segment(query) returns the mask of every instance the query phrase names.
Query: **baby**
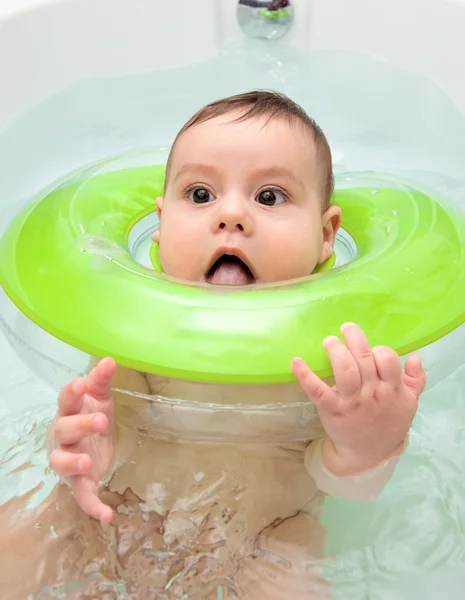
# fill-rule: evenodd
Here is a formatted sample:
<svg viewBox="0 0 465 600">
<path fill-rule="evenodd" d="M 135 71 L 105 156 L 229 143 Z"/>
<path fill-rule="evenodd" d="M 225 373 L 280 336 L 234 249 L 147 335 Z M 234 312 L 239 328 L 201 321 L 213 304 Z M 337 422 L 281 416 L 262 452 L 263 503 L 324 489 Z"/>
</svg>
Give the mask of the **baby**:
<svg viewBox="0 0 465 600">
<path fill-rule="evenodd" d="M 33 514 L 43 525 L 25 549 L 25 521 L 19 523 L 0 555 L 2 574 L 15 565 L 30 573 L 30 584 L 36 593 L 44 584 L 82 579 L 94 571 L 110 581 L 125 581 L 129 598 L 239 598 L 243 600 L 299 600 L 330 597 L 323 576 L 324 532 L 319 520 L 324 494 L 361 501 L 374 499 L 389 479 L 404 448 L 426 378 L 418 356 L 410 356 L 403 369 L 398 354 L 386 347 L 371 348 L 362 330 L 349 322 L 340 327 L 345 343 L 332 336 L 322 342 L 332 364 L 335 381 L 322 382 L 297 356 L 290 365 L 297 383 L 265 386 L 223 385 L 175 381 L 117 367 L 110 357 L 94 363 L 88 377 L 68 383 L 60 393 L 58 414 L 50 435 L 52 468 L 69 486 L 58 486 L 47 503 Z M 160 224 L 154 235 L 165 274 L 185 281 L 232 285 L 263 284 L 306 277 L 331 257 L 341 218 L 341 209 L 330 204 L 333 191 L 331 152 L 324 134 L 304 110 L 282 94 L 257 91 L 216 101 L 196 113 L 177 134 L 168 160 L 164 196 L 156 200 Z M 301 423 L 304 442 L 284 443 L 279 439 L 288 424 L 285 417 L 271 427 L 265 412 L 253 421 L 254 437 L 241 443 L 201 442 L 166 433 L 174 420 L 181 428 L 198 421 L 215 426 L 215 416 L 202 412 L 201 403 L 256 405 L 305 402 L 314 408 Z M 184 409 L 182 403 L 157 405 L 149 396 L 199 402 L 198 412 Z M 66 597 L 97 598 L 97 591 Z M 76 504 L 92 518 L 82 519 Z M 8 587 L 17 590 L 12 576 Z"/>
</svg>

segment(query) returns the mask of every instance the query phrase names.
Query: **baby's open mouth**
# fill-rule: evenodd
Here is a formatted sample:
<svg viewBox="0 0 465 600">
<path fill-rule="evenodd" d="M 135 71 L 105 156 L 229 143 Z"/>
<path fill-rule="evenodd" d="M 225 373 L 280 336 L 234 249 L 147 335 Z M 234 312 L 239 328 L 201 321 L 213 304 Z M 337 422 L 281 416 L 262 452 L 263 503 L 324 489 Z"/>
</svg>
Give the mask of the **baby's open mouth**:
<svg viewBox="0 0 465 600">
<path fill-rule="evenodd" d="M 228 254 L 223 254 L 215 260 L 206 275 L 205 280 L 209 283 L 219 285 L 248 285 L 257 282 L 252 272 L 242 259 L 237 256 Z"/>
</svg>

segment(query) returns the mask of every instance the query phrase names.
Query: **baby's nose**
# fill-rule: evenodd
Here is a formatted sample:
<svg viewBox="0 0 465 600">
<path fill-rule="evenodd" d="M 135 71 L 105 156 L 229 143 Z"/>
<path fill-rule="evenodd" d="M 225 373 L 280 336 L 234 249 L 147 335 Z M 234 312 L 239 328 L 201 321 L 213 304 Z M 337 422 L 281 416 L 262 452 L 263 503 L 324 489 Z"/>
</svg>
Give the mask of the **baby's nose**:
<svg viewBox="0 0 465 600">
<path fill-rule="evenodd" d="M 218 216 L 217 227 L 220 229 L 224 229 L 232 231 L 236 230 L 242 232 L 244 232 L 248 230 L 250 226 L 249 222 L 250 220 L 248 207 L 246 199 L 238 197 L 233 198 L 231 197 L 222 201 Z"/>
<path fill-rule="evenodd" d="M 236 229 L 240 231 L 244 231 L 244 227 L 240 222 L 234 223 L 229 221 L 225 219 L 225 221 L 220 222 L 219 227 L 221 229 L 227 229 L 232 230 Z"/>
</svg>

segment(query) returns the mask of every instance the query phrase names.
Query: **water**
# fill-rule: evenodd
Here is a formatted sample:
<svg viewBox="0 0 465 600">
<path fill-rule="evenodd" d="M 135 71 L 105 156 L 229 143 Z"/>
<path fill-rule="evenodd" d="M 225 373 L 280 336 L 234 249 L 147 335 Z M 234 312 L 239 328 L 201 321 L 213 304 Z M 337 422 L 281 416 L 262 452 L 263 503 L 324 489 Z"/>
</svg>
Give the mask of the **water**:
<svg viewBox="0 0 465 600">
<path fill-rule="evenodd" d="M 335 598 L 354 599 L 417 599 L 433 600 L 446 591 L 448 598 L 461 598 L 463 593 L 465 549 L 463 543 L 465 520 L 465 486 L 464 471 L 465 441 L 465 416 L 464 397 L 465 367 L 463 366 L 423 395 L 413 429 L 408 451 L 399 465 L 390 483 L 375 503 L 366 506 L 328 499 L 324 521 L 329 531 L 328 548 L 337 554 L 336 564 L 331 569 L 331 575 L 338 589 Z"/>
<path fill-rule="evenodd" d="M 465 157 L 465 118 L 434 84 L 371 58 L 330 52 L 309 57 L 295 51 L 256 43 L 227 48 L 220 59 L 186 68 L 167 70 L 135 77 L 84 82 L 53 97 L 6 126 L 0 133 L 0 198 L 0 232 L 20 206 L 36 192 L 71 170 L 115 154 L 156 146 L 168 146 L 178 128 L 196 110 L 211 99 L 253 88 L 273 88 L 286 92 L 305 107 L 327 133 L 334 154 L 336 172 L 367 170 L 395 173 L 435 189 L 465 209 L 465 177 L 462 170 Z M 465 548 L 462 540 L 465 524 L 465 366 L 458 366 L 455 353 L 444 343 L 432 350 L 436 363 L 432 387 L 422 397 L 408 449 L 386 490 L 376 502 L 366 505 L 327 499 L 323 522 L 328 531 L 327 548 L 336 555 L 328 570 L 336 599 L 353 600 L 432 600 L 445 593 L 450 600 L 462 599 L 465 580 Z M 42 483 L 33 504 L 47 496 L 56 479 L 47 469 L 47 458 L 43 446 L 47 424 L 56 410 L 55 393 L 30 372 L 10 349 L 4 337 L 0 337 L 0 415 L 3 433 L 0 442 L 0 504 Z M 457 348 L 465 342 L 463 329 L 454 337 Z"/>
<path fill-rule="evenodd" d="M 56 406 L 56 394 L 33 374 L 29 370 L 19 359 L 8 344 L 5 335 L 0 337 L 0 355 L 2 359 L 0 367 L 0 418 L 2 423 L 0 449 L 0 478 L 2 482 L 0 489 L 0 505 L 9 500 L 13 494 L 22 495 L 39 482 L 43 482 L 43 488 L 37 495 L 37 502 L 46 497 L 55 482 L 55 476 L 47 472 L 47 457 L 43 447 L 47 426 L 54 414 Z"/>
</svg>

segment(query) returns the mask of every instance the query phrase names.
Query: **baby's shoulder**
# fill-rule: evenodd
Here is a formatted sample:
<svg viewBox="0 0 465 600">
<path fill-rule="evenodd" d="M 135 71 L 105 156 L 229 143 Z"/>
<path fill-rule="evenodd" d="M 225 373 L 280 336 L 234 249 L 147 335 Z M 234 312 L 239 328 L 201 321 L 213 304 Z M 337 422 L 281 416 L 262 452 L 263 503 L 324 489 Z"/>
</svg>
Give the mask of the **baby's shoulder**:
<svg viewBox="0 0 465 600">
<path fill-rule="evenodd" d="M 146 375 L 142 372 L 124 367 L 118 365 L 115 371 L 113 382 L 113 386 L 121 389 L 142 394 L 150 394 L 151 390 Z"/>
</svg>

